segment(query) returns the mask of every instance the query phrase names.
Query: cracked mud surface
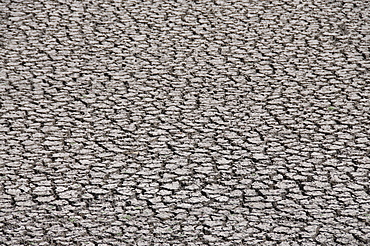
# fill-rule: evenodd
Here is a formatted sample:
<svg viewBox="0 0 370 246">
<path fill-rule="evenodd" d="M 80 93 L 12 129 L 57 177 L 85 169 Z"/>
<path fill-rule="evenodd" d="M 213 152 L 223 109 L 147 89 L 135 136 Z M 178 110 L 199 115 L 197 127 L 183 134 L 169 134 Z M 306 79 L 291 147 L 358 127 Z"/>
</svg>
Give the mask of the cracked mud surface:
<svg viewBox="0 0 370 246">
<path fill-rule="evenodd" d="M 5 0 L 0 3 L 0 183 L 0 245 L 7 245 L 231 245 L 370 245 L 370 116 L 370 75 L 370 29 L 369 2 L 352 0 L 340 1 L 239 1 L 133 1 Z"/>
</svg>

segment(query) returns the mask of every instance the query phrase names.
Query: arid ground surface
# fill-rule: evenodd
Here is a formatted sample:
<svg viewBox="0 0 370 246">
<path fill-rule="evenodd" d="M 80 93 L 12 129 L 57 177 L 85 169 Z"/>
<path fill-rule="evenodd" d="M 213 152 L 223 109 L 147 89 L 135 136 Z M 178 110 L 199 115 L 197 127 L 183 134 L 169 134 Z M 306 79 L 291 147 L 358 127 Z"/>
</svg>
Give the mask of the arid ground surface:
<svg viewBox="0 0 370 246">
<path fill-rule="evenodd" d="M 88 1 L 66 0 L 1 0 L 0 5 L 0 245 L 18 246 L 77 245 L 91 246 L 146 245 L 227 245 L 370 246 L 370 2 L 366 0 L 309 0 L 305 1 L 279 0 L 172 1 L 106 0 Z"/>
</svg>

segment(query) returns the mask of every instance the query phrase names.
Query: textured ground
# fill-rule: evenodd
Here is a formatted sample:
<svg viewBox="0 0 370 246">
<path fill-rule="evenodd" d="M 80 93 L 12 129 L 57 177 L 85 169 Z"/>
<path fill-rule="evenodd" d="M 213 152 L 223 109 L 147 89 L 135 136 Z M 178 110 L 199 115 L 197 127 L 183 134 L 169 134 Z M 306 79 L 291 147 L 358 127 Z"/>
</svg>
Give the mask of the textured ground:
<svg viewBox="0 0 370 246">
<path fill-rule="evenodd" d="M 255 0 L 211 1 L 143 1 L 1 0 L 0 8 L 0 244 L 12 246 L 23 245 L 235 245 L 370 245 L 370 29 L 369 0 L 305 1 Z"/>
</svg>

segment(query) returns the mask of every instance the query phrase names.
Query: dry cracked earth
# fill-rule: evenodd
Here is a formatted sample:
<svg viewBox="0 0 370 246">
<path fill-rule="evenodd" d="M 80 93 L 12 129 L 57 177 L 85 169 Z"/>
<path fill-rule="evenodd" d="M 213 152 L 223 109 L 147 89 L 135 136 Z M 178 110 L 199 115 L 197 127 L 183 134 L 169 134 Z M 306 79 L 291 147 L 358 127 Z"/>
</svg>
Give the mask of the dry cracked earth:
<svg viewBox="0 0 370 246">
<path fill-rule="evenodd" d="M 303 1 L 279 0 L 171 1 L 109 0 L 85 1 L 63 0 L 1 0 L 0 8 L 0 244 L 12 246 L 25 245 L 82 245 L 86 246 L 127 245 L 263 245 L 299 246 L 370 245 L 370 75 L 370 2 L 366 0 L 311 0 Z"/>
</svg>

